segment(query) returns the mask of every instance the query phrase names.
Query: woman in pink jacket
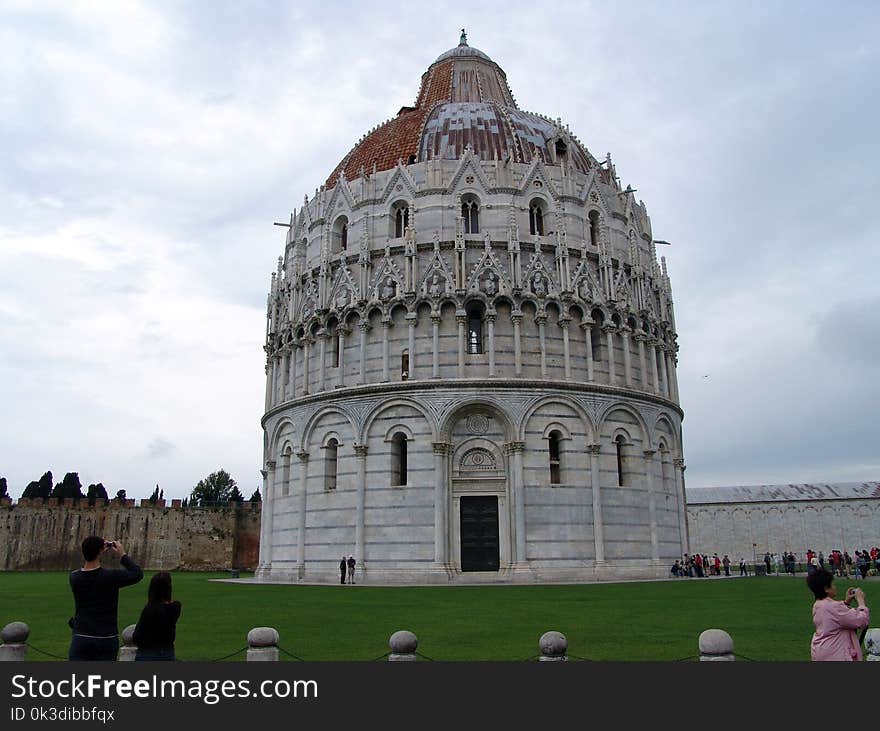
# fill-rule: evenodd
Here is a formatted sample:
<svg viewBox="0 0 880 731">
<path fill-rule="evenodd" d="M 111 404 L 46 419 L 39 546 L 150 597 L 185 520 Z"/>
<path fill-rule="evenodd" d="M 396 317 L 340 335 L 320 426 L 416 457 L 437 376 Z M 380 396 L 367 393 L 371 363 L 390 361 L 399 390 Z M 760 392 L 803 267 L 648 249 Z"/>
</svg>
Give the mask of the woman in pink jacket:
<svg viewBox="0 0 880 731">
<path fill-rule="evenodd" d="M 813 607 L 813 619 L 816 629 L 811 641 L 811 657 L 813 661 L 862 661 L 862 654 L 857 630 L 868 627 L 870 619 L 869 610 L 865 603 L 864 593 L 861 588 L 849 588 L 843 601 L 835 600 L 836 590 L 833 583 L 833 574 L 821 568 L 807 577 L 808 586 L 816 597 Z M 848 606 L 854 598 L 857 604 L 854 609 Z"/>
</svg>

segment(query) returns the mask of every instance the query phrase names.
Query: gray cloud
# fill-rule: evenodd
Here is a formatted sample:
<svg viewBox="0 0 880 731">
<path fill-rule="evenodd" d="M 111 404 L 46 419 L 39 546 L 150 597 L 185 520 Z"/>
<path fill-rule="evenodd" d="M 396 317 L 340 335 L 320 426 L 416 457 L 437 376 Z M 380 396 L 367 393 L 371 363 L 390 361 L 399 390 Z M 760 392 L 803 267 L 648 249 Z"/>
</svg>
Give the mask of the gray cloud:
<svg viewBox="0 0 880 731">
<path fill-rule="evenodd" d="M 147 447 L 148 456 L 152 459 L 160 459 L 168 456 L 177 451 L 176 445 L 171 442 L 160 437 L 156 437 L 151 441 Z"/>
<path fill-rule="evenodd" d="M 0 12 L 0 343 L 0 403 L 17 417 L 0 423 L 0 458 L 11 484 L 26 484 L 51 464 L 80 464 L 82 479 L 136 490 L 160 482 L 168 496 L 184 497 L 198 480 L 223 463 L 243 485 L 260 480 L 265 292 L 283 237 L 274 226 L 320 184 L 361 134 L 415 99 L 421 72 L 459 37 L 444 5 L 420 8 L 419 33 L 412 33 L 410 4 L 252 3 L 214 6 L 136 3 L 95 9 L 83 4 L 9 3 Z M 599 5 L 564 1 L 545 8 L 554 23 L 536 23 L 532 5 L 488 1 L 468 27 L 470 42 L 500 62 L 522 108 L 562 117 L 598 157 L 610 150 L 624 182 L 640 189 L 669 262 L 676 303 L 688 485 L 877 478 L 874 418 L 880 404 L 876 382 L 880 224 L 874 215 L 880 165 L 876 134 L 880 18 L 871 4 L 849 4 L 846 12 L 819 2 L 800 3 L 796 22 L 789 7 L 702 3 Z M 176 427 L 143 450 L 144 435 L 162 433 L 167 422 Z M 157 460 L 164 444 L 180 445 Z"/>
</svg>

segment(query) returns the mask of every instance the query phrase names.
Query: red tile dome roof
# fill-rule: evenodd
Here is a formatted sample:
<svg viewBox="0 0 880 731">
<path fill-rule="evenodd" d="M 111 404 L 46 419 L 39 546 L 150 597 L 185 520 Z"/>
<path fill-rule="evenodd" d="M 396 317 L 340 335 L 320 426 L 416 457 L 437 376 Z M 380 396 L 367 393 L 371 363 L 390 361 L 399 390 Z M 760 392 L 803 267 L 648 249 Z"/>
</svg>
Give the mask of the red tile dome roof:
<svg viewBox="0 0 880 731">
<path fill-rule="evenodd" d="M 529 163 L 537 156 L 549 163 L 555 160 L 555 146 L 558 139 L 564 145 L 575 168 L 585 173 L 597 164 L 590 154 L 558 124 L 545 117 L 519 110 L 508 85 L 505 72 L 483 52 L 468 45 L 463 31 L 460 45 L 440 55 L 422 76 L 420 89 L 414 106 L 401 108 L 397 116 L 372 131 L 359 142 L 334 169 L 326 183 L 328 189 L 334 187 L 341 173 L 349 180 L 366 173 L 391 169 L 401 160 L 405 163 L 422 162 L 431 159 L 458 159 L 468 145 L 481 160 L 502 159 L 509 155 L 513 161 Z"/>
</svg>

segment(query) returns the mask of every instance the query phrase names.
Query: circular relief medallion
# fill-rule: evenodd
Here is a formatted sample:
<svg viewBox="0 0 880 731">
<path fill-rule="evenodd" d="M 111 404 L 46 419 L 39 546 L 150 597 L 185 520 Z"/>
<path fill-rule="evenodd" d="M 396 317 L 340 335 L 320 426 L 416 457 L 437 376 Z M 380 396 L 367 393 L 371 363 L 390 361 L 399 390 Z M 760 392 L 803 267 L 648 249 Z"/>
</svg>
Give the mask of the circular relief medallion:
<svg viewBox="0 0 880 731">
<path fill-rule="evenodd" d="M 402 191 L 403 189 L 403 188 L 402 184 L 398 184 L 396 187 L 397 192 L 398 191 Z"/>
<path fill-rule="evenodd" d="M 537 188 L 541 188 L 543 187 L 543 183 L 541 181 L 537 180 L 535 180 L 534 183 L 534 187 Z"/>
<path fill-rule="evenodd" d="M 469 433 L 475 435 L 484 434 L 488 431 L 489 425 L 489 418 L 483 414 L 472 414 L 467 418 L 466 425 Z"/>
<path fill-rule="evenodd" d="M 468 185 L 472 185 L 473 184 L 475 179 L 474 176 L 466 176 L 465 180 Z"/>
</svg>

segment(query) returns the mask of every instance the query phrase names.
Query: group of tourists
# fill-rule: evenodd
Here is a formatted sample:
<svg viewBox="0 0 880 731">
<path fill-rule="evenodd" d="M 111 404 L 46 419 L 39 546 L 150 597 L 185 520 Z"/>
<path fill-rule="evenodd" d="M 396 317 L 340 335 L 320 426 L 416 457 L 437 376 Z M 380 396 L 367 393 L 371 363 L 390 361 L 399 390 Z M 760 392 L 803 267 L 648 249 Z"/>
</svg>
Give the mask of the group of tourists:
<svg viewBox="0 0 880 731">
<path fill-rule="evenodd" d="M 722 576 L 730 576 L 730 567 L 731 561 L 726 553 L 721 559 L 716 552 L 711 559 L 705 554 L 684 554 L 681 560 L 676 559 L 670 570 L 672 575 L 678 577 L 697 577 Z M 740 566 L 742 571 L 744 564 L 741 559 Z"/>
<path fill-rule="evenodd" d="M 875 546 L 870 549 L 856 550 L 853 557 L 846 551 L 833 550 L 826 556 L 820 551 L 817 555 L 811 548 L 807 553 L 807 571 L 809 575 L 819 569 L 826 569 L 834 576 L 859 579 L 864 579 L 870 574 L 875 575 L 880 573 L 880 547 Z"/>
</svg>

